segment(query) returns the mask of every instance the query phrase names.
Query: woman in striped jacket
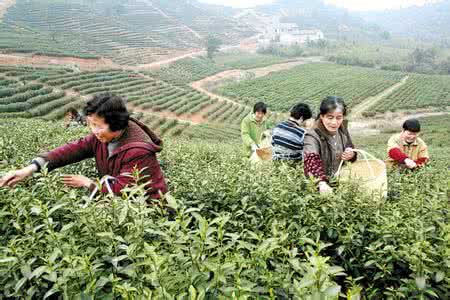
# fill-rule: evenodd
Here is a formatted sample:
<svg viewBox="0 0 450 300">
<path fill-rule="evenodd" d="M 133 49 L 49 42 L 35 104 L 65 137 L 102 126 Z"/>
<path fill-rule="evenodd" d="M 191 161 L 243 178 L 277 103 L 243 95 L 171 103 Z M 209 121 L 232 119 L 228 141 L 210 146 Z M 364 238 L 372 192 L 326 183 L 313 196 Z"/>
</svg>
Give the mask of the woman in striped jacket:
<svg viewBox="0 0 450 300">
<path fill-rule="evenodd" d="M 289 119 L 278 124 L 272 131 L 272 159 L 275 161 L 286 161 L 301 162 L 303 158 L 303 153 L 305 129 L 301 127 L 301 124 L 312 117 L 312 113 L 310 108 L 307 104 L 301 103 L 297 103 L 291 110 Z"/>
</svg>

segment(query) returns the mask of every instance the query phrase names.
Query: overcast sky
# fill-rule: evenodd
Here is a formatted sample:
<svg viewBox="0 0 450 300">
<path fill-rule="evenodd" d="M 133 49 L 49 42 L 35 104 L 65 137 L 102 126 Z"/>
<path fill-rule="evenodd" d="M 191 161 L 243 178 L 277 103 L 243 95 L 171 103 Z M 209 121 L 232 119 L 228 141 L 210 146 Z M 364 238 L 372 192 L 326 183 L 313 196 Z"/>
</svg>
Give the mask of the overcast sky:
<svg viewBox="0 0 450 300">
<path fill-rule="evenodd" d="M 392 8 L 396 8 L 405 7 L 413 5 L 422 5 L 428 2 L 439 2 L 439 0 L 367 0 L 323 0 L 327 3 L 333 4 L 342 7 L 352 10 L 380 10 Z M 200 0 L 201 2 L 205 2 L 215 4 L 219 4 L 237 7 L 250 7 L 262 4 L 266 4 L 272 2 L 276 2 L 273 0 Z"/>
</svg>

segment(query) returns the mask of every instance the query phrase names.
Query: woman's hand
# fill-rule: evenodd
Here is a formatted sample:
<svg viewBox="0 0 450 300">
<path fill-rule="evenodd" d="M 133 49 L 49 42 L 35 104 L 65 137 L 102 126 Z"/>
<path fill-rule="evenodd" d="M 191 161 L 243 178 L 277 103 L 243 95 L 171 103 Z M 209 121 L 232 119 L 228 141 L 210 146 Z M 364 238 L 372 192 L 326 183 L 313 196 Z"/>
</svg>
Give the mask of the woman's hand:
<svg viewBox="0 0 450 300">
<path fill-rule="evenodd" d="M 412 160 L 408 158 L 406 160 L 405 158 L 405 162 L 404 160 L 406 166 L 408 167 L 406 168 L 412 169 L 417 167 L 417 164 Z"/>
<path fill-rule="evenodd" d="M 36 165 L 31 165 L 26 167 L 19 170 L 12 171 L 8 173 L 0 179 L 0 187 L 14 187 L 18 182 L 22 181 L 33 174 L 37 169 Z"/>
<path fill-rule="evenodd" d="M 329 186 L 327 182 L 323 181 L 320 181 L 319 184 L 319 190 L 320 194 L 325 194 L 332 193 L 333 191 L 333 189 Z"/>
<path fill-rule="evenodd" d="M 84 176 L 80 175 L 62 175 L 62 178 L 63 182 L 66 186 L 78 188 L 83 188 L 81 187 L 89 188 L 94 182 L 90 179 Z"/>
<path fill-rule="evenodd" d="M 341 158 L 342 160 L 347 161 L 351 160 L 355 155 L 355 153 L 352 148 L 346 148 L 344 152 L 342 153 Z"/>
</svg>

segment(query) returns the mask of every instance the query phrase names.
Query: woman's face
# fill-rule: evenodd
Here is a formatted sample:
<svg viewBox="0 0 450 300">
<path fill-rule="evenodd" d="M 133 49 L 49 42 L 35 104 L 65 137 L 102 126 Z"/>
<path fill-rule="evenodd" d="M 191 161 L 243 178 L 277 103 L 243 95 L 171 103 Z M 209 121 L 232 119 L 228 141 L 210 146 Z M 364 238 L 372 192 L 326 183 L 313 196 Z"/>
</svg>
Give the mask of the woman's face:
<svg viewBox="0 0 450 300">
<path fill-rule="evenodd" d="M 93 134 L 95 135 L 100 142 L 104 143 L 108 143 L 113 139 L 118 136 L 119 132 L 115 132 L 111 131 L 108 124 L 106 123 L 104 118 L 99 116 L 94 113 L 87 116 L 87 122 L 88 126 Z"/>
<path fill-rule="evenodd" d="M 400 134 L 401 139 L 402 139 L 408 143 L 414 143 L 417 138 L 418 134 L 417 132 L 413 132 L 408 130 L 402 130 L 401 135 Z"/>
<path fill-rule="evenodd" d="M 344 119 L 344 115 L 343 112 L 339 111 L 334 111 L 328 113 L 324 115 L 320 115 L 320 118 L 323 124 L 327 131 L 331 133 L 336 133 L 341 125 Z"/>
<path fill-rule="evenodd" d="M 261 111 L 256 111 L 255 114 L 255 118 L 257 122 L 261 122 L 265 116 L 265 113 Z"/>
</svg>

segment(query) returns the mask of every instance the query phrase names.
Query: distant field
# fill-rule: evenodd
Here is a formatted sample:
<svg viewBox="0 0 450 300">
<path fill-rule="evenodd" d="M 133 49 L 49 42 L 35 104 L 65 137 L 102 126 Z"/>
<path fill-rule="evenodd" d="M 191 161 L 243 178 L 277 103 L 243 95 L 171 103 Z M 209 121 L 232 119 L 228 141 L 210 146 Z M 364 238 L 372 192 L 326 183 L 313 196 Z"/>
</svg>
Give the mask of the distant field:
<svg viewBox="0 0 450 300">
<path fill-rule="evenodd" d="M 161 67 L 159 70 L 151 71 L 149 74 L 170 82 L 176 84 L 183 85 L 215 74 L 230 69 L 248 69 L 262 67 L 288 61 L 287 59 L 276 56 L 241 53 L 233 53 L 229 54 L 217 54 L 212 60 L 205 57 L 188 58 L 180 60 L 166 66 Z"/>
<path fill-rule="evenodd" d="M 375 110 L 380 112 L 400 110 L 412 110 L 429 107 L 442 108 L 450 106 L 450 76 L 444 75 L 432 75 L 410 74 L 406 84 L 389 95 L 375 107 Z"/>
<path fill-rule="evenodd" d="M 330 60 L 341 64 L 367 66 L 371 67 L 378 66 L 395 68 L 394 67 L 400 68 L 400 66 L 406 64 L 409 55 L 412 50 L 404 48 L 381 45 L 382 43 L 374 45 L 375 44 L 369 44 L 365 45 L 363 44 L 351 45 L 348 43 L 339 45 L 337 49 L 325 49 L 322 54 Z"/>
<path fill-rule="evenodd" d="M 404 74 L 397 72 L 391 72 L 358 67 L 352 67 L 330 64 L 308 64 L 296 67 L 286 71 L 277 72 L 264 77 L 240 82 L 227 85 L 218 89 L 219 93 L 247 104 L 253 103 L 259 100 L 267 102 L 272 110 L 287 111 L 298 101 L 309 103 L 312 107 L 317 108 L 318 103 L 327 95 L 337 95 L 344 98 L 349 107 L 356 105 L 368 97 L 373 96 L 400 81 Z"/>
</svg>

